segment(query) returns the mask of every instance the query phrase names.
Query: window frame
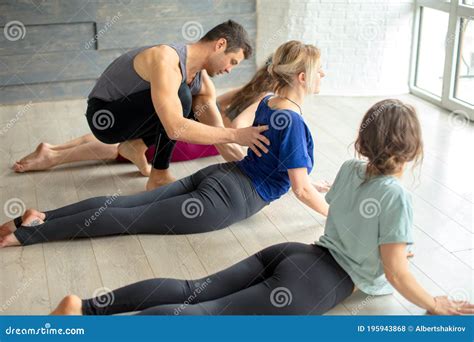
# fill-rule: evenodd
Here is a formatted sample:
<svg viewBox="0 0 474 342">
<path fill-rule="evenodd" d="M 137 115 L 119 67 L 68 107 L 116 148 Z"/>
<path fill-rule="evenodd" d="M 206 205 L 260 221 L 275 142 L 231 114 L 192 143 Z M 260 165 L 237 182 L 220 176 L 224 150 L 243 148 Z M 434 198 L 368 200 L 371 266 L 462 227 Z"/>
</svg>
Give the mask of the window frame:
<svg viewBox="0 0 474 342">
<path fill-rule="evenodd" d="M 456 99 L 454 95 L 459 48 L 460 22 L 458 18 L 462 17 L 468 19 L 474 20 L 474 6 L 464 5 L 461 0 L 451 0 L 450 3 L 439 0 L 417 0 L 415 3 L 415 17 L 413 30 L 412 53 L 411 57 L 409 89 L 411 93 L 417 96 L 451 111 L 463 111 L 470 119 L 474 121 L 474 106 L 462 100 Z M 434 9 L 449 13 L 448 31 L 446 36 L 445 53 L 445 59 L 443 77 L 443 84 L 441 98 L 415 85 L 417 70 L 420 44 L 420 32 L 422 7 Z M 453 39 L 447 39 L 449 37 L 453 37 Z"/>
</svg>

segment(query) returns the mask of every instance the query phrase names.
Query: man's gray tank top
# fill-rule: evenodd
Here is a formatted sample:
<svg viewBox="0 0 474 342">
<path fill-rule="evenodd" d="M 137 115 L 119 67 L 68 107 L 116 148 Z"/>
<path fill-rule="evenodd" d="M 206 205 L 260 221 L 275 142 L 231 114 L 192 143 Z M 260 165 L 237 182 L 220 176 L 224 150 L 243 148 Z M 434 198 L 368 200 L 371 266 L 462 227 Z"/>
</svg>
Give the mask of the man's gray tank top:
<svg viewBox="0 0 474 342">
<path fill-rule="evenodd" d="M 136 72 L 133 66 L 133 61 L 136 55 L 144 50 L 154 46 L 139 47 L 120 56 L 109 65 L 98 79 L 88 98 L 97 98 L 108 102 L 120 99 L 138 92 L 150 89 L 150 83 L 142 79 Z M 176 44 L 166 44 L 175 50 L 179 57 L 179 63 L 183 79 L 182 82 L 187 82 L 186 65 L 187 49 L 185 44 L 178 43 Z M 189 86 L 192 95 L 198 94 L 201 88 L 201 71 L 199 71 Z"/>
</svg>

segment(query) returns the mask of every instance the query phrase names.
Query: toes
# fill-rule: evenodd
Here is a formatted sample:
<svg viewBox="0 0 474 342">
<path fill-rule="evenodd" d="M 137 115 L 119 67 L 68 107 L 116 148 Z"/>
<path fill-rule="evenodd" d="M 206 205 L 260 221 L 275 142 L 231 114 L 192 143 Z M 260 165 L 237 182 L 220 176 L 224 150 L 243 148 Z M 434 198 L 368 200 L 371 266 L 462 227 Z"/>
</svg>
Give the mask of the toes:
<svg viewBox="0 0 474 342">
<path fill-rule="evenodd" d="M 7 246 L 7 236 L 9 235 L 2 237 L 0 239 L 0 248 L 8 247 Z"/>
<path fill-rule="evenodd" d="M 12 246 L 16 246 L 20 245 L 19 241 L 18 241 L 13 233 L 12 233 L 0 238 L 0 248 L 2 248 Z"/>
<path fill-rule="evenodd" d="M 12 169 L 16 172 L 23 172 L 24 170 L 24 169 L 23 165 L 19 163 L 15 163 L 12 168 L 14 168 Z"/>
</svg>

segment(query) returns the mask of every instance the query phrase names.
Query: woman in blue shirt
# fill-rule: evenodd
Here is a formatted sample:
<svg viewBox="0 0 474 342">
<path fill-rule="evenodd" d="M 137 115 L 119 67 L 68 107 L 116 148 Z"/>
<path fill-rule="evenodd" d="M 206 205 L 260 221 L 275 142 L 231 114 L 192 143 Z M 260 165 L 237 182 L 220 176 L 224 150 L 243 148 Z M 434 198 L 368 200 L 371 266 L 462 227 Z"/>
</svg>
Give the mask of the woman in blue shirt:
<svg viewBox="0 0 474 342">
<path fill-rule="evenodd" d="M 445 296 L 434 297 L 425 291 L 410 272 L 407 261 L 406 246 L 412 242 L 412 208 L 410 195 L 399 182 L 407 163 L 419 160 L 422 155 L 422 143 L 420 126 L 414 108 L 397 100 L 384 100 L 374 105 L 364 116 L 355 146 L 358 153 L 364 160 L 350 160 L 343 164 L 326 198 L 330 205 L 324 235 L 313 245 L 291 242 L 270 246 L 224 270 L 198 280 L 150 279 L 126 286 L 98 297 L 84 300 L 72 294 L 64 298 L 52 314 L 93 315 L 139 311 L 143 315 L 294 315 L 322 314 L 341 302 L 357 289 L 373 295 L 388 294 L 395 288 L 408 300 L 434 314 L 445 315 L 474 314 L 474 305 L 467 302 L 453 301 Z M 312 197 L 313 189 L 303 175 L 310 167 L 310 159 L 288 157 L 288 167 L 296 167 L 289 170 L 292 188 L 300 199 L 312 207 L 319 209 L 319 199 Z M 299 74 L 291 80 L 296 84 L 304 78 Z"/>
<path fill-rule="evenodd" d="M 271 143 L 265 146 L 261 143 L 256 143 L 260 150 L 250 149 L 243 161 L 218 164 L 207 167 L 190 176 L 152 191 L 130 196 L 96 197 L 43 213 L 31 209 L 24 215 L 2 225 L 0 246 L 28 245 L 42 242 L 77 238 L 125 234 L 188 234 L 206 232 L 223 228 L 253 215 L 288 191 L 291 184 L 305 189 L 300 198 L 323 215 L 327 215 L 327 204 L 322 196 L 310 182 L 309 173 L 313 167 L 313 141 L 310 132 L 303 119 L 301 107 L 304 99 L 307 95 L 319 92 L 320 81 L 324 74 L 320 66 L 320 52 L 316 47 L 291 40 L 278 48 L 268 69 L 275 82 L 275 95 L 265 96 L 257 108 L 253 125 L 268 129 L 263 133 Z"/>
</svg>

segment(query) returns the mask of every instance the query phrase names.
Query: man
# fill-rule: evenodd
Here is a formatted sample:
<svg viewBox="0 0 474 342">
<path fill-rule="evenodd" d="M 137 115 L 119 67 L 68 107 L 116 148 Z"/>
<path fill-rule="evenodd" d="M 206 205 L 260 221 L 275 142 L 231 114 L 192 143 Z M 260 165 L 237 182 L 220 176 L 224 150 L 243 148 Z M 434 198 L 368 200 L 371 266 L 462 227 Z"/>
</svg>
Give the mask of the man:
<svg viewBox="0 0 474 342">
<path fill-rule="evenodd" d="M 197 144 L 215 144 L 221 154 L 228 160 L 237 160 L 243 157 L 242 150 L 231 143 L 247 146 L 260 155 L 259 151 L 268 152 L 264 144 L 269 145 L 268 139 L 261 134 L 268 126 L 237 129 L 225 128 L 216 103 L 216 92 L 211 77 L 229 72 L 243 60 L 251 56 L 252 51 L 246 31 L 236 22 L 230 20 L 215 27 L 205 34 L 198 42 L 188 45 L 181 44 L 159 45 L 135 49 L 119 57 L 113 61 L 100 77 L 89 96 L 86 116 L 92 132 L 97 139 L 108 144 L 120 143 L 118 149 L 120 154 L 134 163 L 144 175 L 149 175 L 146 189 L 150 190 L 175 180 L 168 169 L 171 155 L 176 139 Z M 151 171 L 146 159 L 145 152 L 153 143 L 157 146 Z"/>
</svg>

